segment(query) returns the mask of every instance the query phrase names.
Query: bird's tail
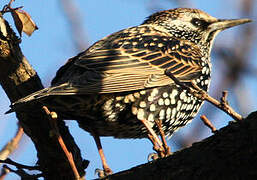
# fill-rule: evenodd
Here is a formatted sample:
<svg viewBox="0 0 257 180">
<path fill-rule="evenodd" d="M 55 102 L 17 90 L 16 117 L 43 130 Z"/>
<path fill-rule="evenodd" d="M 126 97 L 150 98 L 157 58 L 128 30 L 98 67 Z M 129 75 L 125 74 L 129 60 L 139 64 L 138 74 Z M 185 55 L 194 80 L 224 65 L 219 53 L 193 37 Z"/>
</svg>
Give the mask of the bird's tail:
<svg viewBox="0 0 257 180">
<path fill-rule="evenodd" d="M 67 87 L 67 84 L 62 84 L 62 85 L 46 88 L 35 92 L 29 95 L 18 100 L 10 105 L 10 107 L 11 109 L 6 112 L 6 114 L 11 113 L 17 111 L 21 111 L 26 110 L 26 108 L 25 106 L 29 104 L 32 105 L 33 103 L 42 101 L 45 97 L 46 98 L 50 96 L 57 95 L 63 95 L 64 91 Z M 68 95 L 70 93 L 68 93 L 64 95 Z"/>
</svg>

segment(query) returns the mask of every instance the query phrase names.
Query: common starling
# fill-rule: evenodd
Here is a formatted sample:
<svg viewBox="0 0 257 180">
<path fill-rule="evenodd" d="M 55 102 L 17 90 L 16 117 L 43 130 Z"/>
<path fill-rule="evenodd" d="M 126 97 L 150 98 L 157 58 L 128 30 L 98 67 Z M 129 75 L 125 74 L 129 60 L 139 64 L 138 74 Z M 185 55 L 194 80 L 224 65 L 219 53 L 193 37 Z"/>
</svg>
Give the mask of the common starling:
<svg viewBox="0 0 257 180">
<path fill-rule="evenodd" d="M 11 106 L 15 110 L 26 109 L 25 104 L 30 103 L 40 103 L 58 114 L 59 118 L 77 120 L 79 126 L 93 135 L 102 159 L 104 169 L 107 174 L 111 172 L 104 158 L 99 136 L 112 136 L 116 138 L 149 138 L 156 147 L 163 145 L 157 136 L 162 132 L 169 137 L 177 130 L 184 126 L 194 118 L 204 102 L 197 98 L 167 75 L 168 72 L 179 81 L 189 87 L 195 84 L 204 91 L 208 91 L 211 71 L 210 53 L 214 39 L 221 30 L 251 21 L 247 19 L 239 19 L 229 20 L 217 19 L 198 9 L 184 8 L 178 8 L 154 13 L 145 20 L 141 25 L 125 29 L 112 34 L 95 43 L 91 47 L 72 58 L 63 66 L 58 71 L 50 87 L 34 93 L 18 101 Z M 158 127 L 156 122 L 161 122 L 161 128 Z"/>
</svg>

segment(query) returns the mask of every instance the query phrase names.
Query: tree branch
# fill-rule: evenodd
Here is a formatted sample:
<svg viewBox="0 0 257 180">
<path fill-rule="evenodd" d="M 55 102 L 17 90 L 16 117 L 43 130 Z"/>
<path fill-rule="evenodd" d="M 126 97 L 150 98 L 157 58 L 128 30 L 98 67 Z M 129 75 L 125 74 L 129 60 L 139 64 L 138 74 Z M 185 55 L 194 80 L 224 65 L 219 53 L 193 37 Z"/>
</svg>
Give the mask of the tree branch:
<svg viewBox="0 0 257 180">
<path fill-rule="evenodd" d="M 23 55 L 19 46 L 20 40 L 9 26 L 8 22 L 4 20 L 0 13 L 0 83 L 9 98 L 11 102 L 13 102 L 25 96 L 43 88 L 41 81 L 34 69 L 30 65 L 27 60 Z M 73 171 L 70 167 L 70 165 L 56 138 L 51 136 L 51 128 L 46 114 L 42 111 L 42 107 L 39 104 L 32 107 L 26 107 L 28 111 L 24 112 L 17 112 L 16 114 L 20 124 L 23 128 L 25 133 L 30 137 L 36 147 L 38 159 L 38 163 L 45 179 L 75 179 Z M 78 148 L 63 121 L 58 121 L 58 127 L 66 145 L 70 152 L 71 152 L 81 177 L 85 175 L 84 169 L 86 168 L 87 162 L 82 160 L 79 148 Z"/>
<path fill-rule="evenodd" d="M 106 180 L 116 180 L 120 179 L 123 180 L 140 179 L 155 180 L 169 180 L 173 179 L 180 180 L 196 179 L 213 180 L 213 179 L 226 180 L 244 179 L 251 180 L 257 179 L 257 111 L 248 116 L 246 119 L 236 122 L 232 122 L 227 126 L 215 132 L 214 135 L 201 141 L 202 142 L 195 143 L 190 147 L 174 153 L 174 154 L 165 158 L 159 159 L 146 164 L 141 165 L 122 172 L 117 173 L 104 178 Z"/>
</svg>

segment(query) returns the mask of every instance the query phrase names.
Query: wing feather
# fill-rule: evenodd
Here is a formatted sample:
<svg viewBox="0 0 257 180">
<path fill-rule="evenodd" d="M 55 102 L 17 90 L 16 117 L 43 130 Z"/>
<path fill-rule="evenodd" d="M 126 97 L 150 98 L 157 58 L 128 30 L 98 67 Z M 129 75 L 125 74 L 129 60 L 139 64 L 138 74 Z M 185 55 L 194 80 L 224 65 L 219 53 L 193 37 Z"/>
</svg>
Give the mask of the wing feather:
<svg viewBox="0 0 257 180">
<path fill-rule="evenodd" d="M 84 52 L 73 58 L 57 72 L 57 76 L 53 81 L 53 85 L 57 84 L 68 83 L 67 89 L 63 88 L 63 93 L 72 91 L 83 94 L 98 93 L 109 93 L 139 90 L 141 89 L 167 85 L 174 83 L 169 77 L 164 74 L 166 70 L 170 71 L 173 75 L 182 81 L 188 81 L 195 77 L 199 76 L 201 71 L 202 55 L 200 49 L 195 45 L 188 41 L 175 39 L 166 33 L 164 33 L 151 27 L 142 25 L 143 26 L 134 27 L 113 34 L 96 43 Z M 79 81 L 78 79 L 82 79 L 84 81 Z M 89 76 L 92 72 L 93 76 Z"/>
</svg>

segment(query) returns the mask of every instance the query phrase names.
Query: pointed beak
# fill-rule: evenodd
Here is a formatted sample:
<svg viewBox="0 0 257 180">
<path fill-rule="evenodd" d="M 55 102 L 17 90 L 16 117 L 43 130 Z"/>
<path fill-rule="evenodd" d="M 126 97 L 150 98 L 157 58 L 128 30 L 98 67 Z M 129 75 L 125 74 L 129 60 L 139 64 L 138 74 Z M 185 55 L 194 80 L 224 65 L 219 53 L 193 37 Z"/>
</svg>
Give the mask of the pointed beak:
<svg viewBox="0 0 257 180">
<path fill-rule="evenodd" d="M 218 19 L 218 21 L 214 22 L 210 25 L 209 24 L 209 29 L 210 27 L 211 31 L 222 30 L 224 30 L 228 28 L 233 27 L 238 25 L 247 23 L 253 21 L 249 19 L 233 19 L 229 20 L 225 19 Z"/>
</svg>

